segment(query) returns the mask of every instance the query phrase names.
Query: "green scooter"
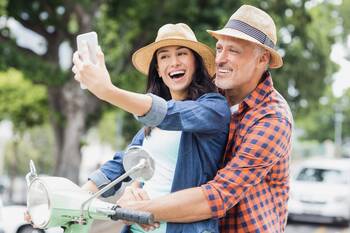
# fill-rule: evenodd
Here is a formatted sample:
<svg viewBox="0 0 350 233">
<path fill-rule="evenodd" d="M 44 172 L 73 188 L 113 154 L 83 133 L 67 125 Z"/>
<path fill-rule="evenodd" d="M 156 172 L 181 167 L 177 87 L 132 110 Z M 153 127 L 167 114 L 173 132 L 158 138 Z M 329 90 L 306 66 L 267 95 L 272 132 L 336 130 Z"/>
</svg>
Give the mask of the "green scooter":
<svg viewBox="0 0 350 233">
<path fill-rule="evenodd" d="M 34 226 L 41 229 L 45 229 L 53 227 L 62 227 L 65 233 L 88 233 L 94 219 L 103 220 L 124 220 L 141 224 L 154 224 L 154 216 L 150 213 L 121 208 L 117 205 L 100 200 L 98 197 L 113 186 L 122 181 L 127 177 L 140 180 L 148 180 L 153 176 L 154 170 L 154 161 L 148 152 L 141 147 L 131 147 L 125 153 L 123 160 L 123 165 L 126 172 L 122 175 L 94 194 L 82 189 L 71 181 L 65 178 L 60 177 L 40 176 L 37 175 L 33 161 L 30 161 L 30 171 L 26 176 L 28 188 L 27 199 L 27 208 L 32 220 Z"/>
</svg>

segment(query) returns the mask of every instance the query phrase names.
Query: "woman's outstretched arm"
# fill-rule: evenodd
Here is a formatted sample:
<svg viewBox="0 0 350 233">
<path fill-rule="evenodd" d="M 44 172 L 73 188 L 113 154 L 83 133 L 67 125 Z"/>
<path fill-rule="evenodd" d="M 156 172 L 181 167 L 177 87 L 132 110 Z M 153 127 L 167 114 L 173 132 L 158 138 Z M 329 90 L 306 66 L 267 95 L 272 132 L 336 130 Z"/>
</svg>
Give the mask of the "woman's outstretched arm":
<svg viewBox="0 0 350 233">
<path fill-rule="evenodd" d="M 145 94 L 141 94 L 128 91 L 119 88 L 113 85 L 111 81 L 110 76 L 106 67 L 105 62 L 104 55 L 100 47 L 98 48 L 97 57 L 97 63 L 95 64 L 90 61 L 88 50 L 86 43 L 83 46 L 82 54 L 79 55 L 77 51 L 73 55 L 73 66 L 72 70 L 75 75 L 74 78 L 78 81 L 86 86 L 89 91 L 99 98 L 116 106 L 126 111 L 138 116 L 142 116 L 146 114 L 151 108 L 152 104 L 152 98 Z"/>
</svg>

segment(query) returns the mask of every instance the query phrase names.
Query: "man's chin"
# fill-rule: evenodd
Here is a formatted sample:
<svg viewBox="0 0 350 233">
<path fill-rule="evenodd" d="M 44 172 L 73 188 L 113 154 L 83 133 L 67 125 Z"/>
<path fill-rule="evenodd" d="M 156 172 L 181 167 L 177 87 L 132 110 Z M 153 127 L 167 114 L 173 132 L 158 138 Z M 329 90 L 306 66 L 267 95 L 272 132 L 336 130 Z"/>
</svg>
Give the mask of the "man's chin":
<svg viewBox="0 0 350 233">
<path fill-rule="evenodd" d="M 224 90 L 228 88 L 227 82 L 221 79 L 215 79 L 215 85 L 220 89 Z"/>
</svg>

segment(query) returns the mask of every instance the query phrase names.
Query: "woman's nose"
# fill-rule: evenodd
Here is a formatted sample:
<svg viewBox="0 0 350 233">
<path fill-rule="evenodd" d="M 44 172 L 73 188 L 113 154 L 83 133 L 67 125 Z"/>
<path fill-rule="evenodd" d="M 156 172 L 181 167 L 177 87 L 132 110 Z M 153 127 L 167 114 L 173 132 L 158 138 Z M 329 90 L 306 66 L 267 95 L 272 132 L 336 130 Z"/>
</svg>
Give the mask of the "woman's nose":
<svg viewBox="0 0 350 233">
<path fill-rule="evenodd" d="M 171 60 L 170 63 L 171 61 L 171 65 L 175 67 L 179 65 L 180 64 L 179 60 L 177 56 L 172 56 L 170 60 Z"/>
</svg>

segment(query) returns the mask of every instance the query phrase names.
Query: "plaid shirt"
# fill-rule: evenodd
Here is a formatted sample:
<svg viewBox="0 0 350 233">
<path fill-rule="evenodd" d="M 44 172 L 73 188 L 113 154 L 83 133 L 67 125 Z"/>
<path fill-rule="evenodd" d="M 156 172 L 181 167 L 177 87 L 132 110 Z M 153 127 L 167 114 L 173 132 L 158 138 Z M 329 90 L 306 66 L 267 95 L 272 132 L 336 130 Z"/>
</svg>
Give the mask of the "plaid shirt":
<svg viewBox="0 0 350 233">
<path fill-rule="evenodd" d="M 228 142 L 223 162 L 225 166 L 219 170 L 214 180 L 201 186 L 206 196 L 214 218 L 220 218 L 220 232 L 227 233 L 233 232 L 237 233 L 258 232 L 278 233 L 284 232 L 287 216 L 287 205 L 289 189 L 289 165 L 291 146 L 292 116 L 288 105 L 281 95 L 274 89 L 270 74 L 267 71 L 256 89 L 245 98 L 239 106 L 238 111 L 232 115 Z"/>
</svg>

